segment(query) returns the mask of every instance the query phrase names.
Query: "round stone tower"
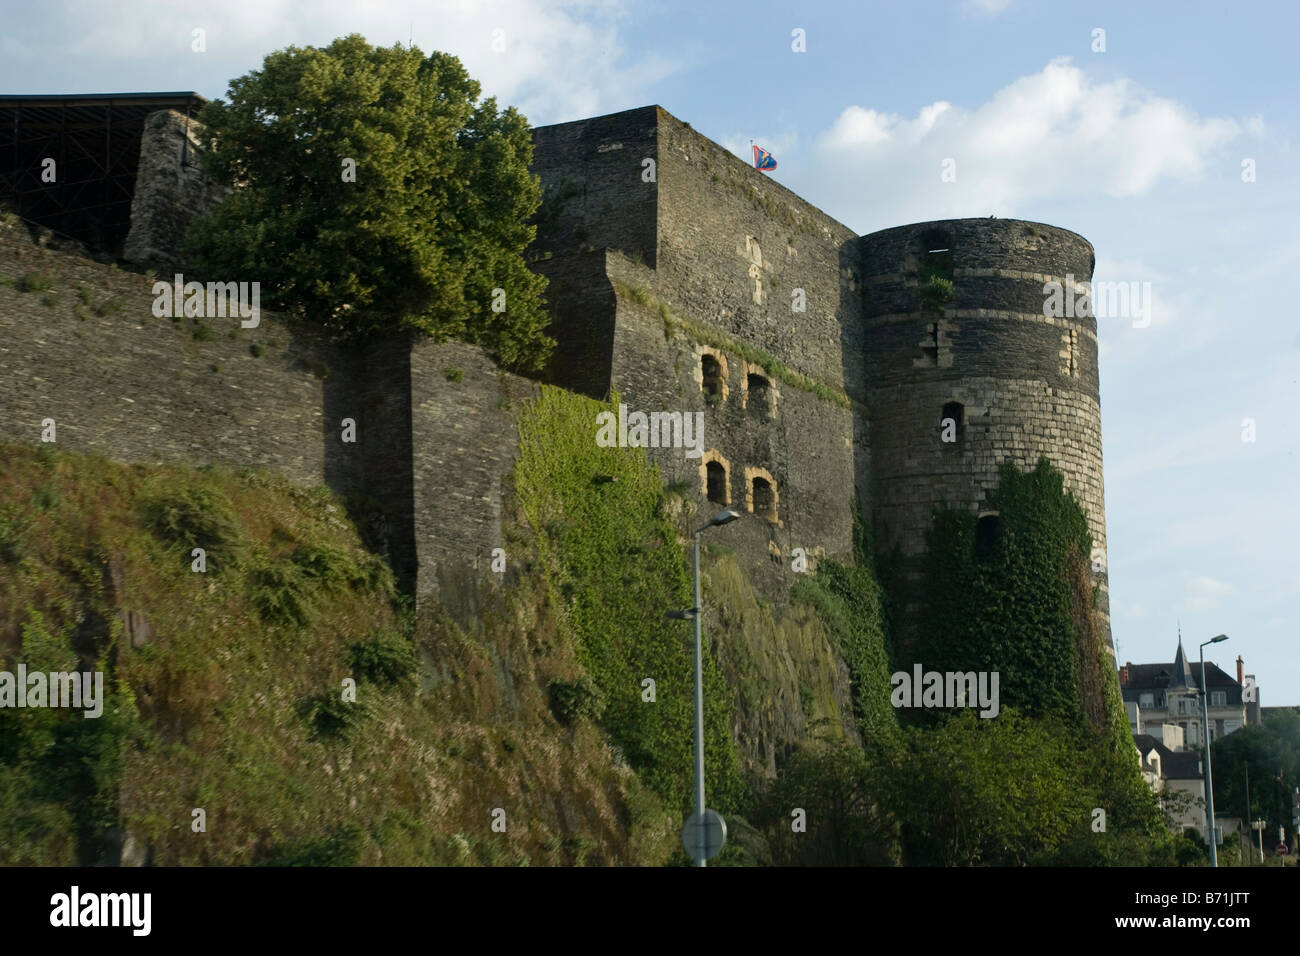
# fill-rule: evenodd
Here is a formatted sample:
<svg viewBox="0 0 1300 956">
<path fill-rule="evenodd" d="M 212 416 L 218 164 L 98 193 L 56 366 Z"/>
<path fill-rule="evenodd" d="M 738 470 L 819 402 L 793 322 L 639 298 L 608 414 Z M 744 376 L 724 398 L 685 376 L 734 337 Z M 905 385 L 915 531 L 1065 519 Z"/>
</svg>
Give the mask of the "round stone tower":
<svg viewBox="0 0 1300 956">
<path fill-rule="evenodd" d="M 1099 606 L 1108 642 L 1109 625 L 1104 553 L 1106 547 L 1096 323 L 1078 285 L 1091 280 L 1095 260 L 1092 244 L 1073 232 L 1037 223 L 989 218 L 940 221 L 895 227 L 860 238 L 864 288 L 865 364 L 873 480 L 871 508 L 881 550 L 900 547 L 909 576 L 915 573 L 935 503 L 985 512 L 988 492 L 997 485 L 997 467 L 1009 459 L 1024 471 L 1044 456 L 1065 475 L 1066 486 L 1086 511 L 1094 541 L 1093 580 L 1101 585 Z"/>
</svg>

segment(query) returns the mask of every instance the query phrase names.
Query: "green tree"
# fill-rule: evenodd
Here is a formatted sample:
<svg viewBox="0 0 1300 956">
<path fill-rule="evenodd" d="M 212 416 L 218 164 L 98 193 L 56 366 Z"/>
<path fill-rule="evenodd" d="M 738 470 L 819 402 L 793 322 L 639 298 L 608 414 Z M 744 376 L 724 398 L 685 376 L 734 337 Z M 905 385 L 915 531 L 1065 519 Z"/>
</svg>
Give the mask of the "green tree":
<svg viewBox="0 0 1300 956">
<path fill-rule="evenodd" d="M 897 863 L 897 828 L 886 812 L 887 791 L 884 750 L 871 757 L 855 744 L 843 741 L 818 741 L 796 750 L 763 796 L 757 819 L 765 827 L 776 863 L 811 865 L 888 865 Z M 796 809 L 803 812 L 802 822 L 807 831 L 794 831 Z"/>
<path fill-rule="evenodd" d="M 1259 725 L 1247 726 L 1212 742 L 1212 758 L 1216 813 L 1222 815 L 1246 815 L 1250 819 L 1262 818 L 1268 821 L 1267 833 L 1276 834 L 1277 825 L 1285 826 L 1288 832 L 1292 831 L 1290 795 L 1295 787 L 1300 786 L 1300 716 L 1290 709 L 1272 713 Z M 1247 773 L 1249 777 L 1250 808 L 1246 808 L 1245 797 Z"/>
<path fill-rule="evenodd" d="M 213 179 L 234 191 L 190 229 L 188 250 L 196 270 L 210 279 L 263 282 L 264 304 L 303 316 L 343 335 L 413 329 L 439 339 L 455 338 L 485 346 L 506 366 L 525 371 L 540 370 L 553 343 L 544 333 L 548 320 L 540 302 L 546 280 L 529 272 L 522 256 L 536 229 L 527 222 L 541 204 L 540 184 L 528 171 L 533 148 L 528 123 L 514 108 L 498 110 L 494 97 L 480 101 L 480 88 L 454 56 L 436 52 L 426 57 L 418 48 L 376 48 L 354 33 L 323 48 L 291 47 L 266 56 L 262 69 L 230 81 L 227 102 L 215 100 L 200 112 L 207 142 L 203 165 Z"/>
</svg>

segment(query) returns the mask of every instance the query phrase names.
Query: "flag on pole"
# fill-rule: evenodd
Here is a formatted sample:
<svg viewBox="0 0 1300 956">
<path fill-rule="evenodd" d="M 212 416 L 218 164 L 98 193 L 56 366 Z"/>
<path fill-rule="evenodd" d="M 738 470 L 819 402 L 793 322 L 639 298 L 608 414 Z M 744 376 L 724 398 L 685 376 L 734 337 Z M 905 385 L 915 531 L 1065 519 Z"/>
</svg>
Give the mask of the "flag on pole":
<svg viewBox="0 0 1300 956">
<path fill-rule="evenodd" d="M 758 170 L 766 172 L 777 169 L 777 163 L 771 153 L 754 144 L 753 148 L 754 154 L 754 167 Z"/>
</svg>

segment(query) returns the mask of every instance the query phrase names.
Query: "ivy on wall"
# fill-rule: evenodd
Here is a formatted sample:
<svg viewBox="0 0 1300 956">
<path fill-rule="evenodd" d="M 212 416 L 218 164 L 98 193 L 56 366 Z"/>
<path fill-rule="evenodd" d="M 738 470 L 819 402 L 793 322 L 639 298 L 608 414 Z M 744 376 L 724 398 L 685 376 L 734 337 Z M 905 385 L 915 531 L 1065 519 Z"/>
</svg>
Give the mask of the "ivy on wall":
<svg viewBox="0 0 1300 956">
<path fill-rule="evenodd" d="M 1056 715 L 1077 726 L 1086 717 L 1098 728 L 1106 724 L 1106 666 L 1102 664 L 1087 562 L 1093 545 L 1084 510 L 1064 488 L 1064 476 L 1043 457 L 1034 469 L 1023 473 L 1008 461 L 999 468 L 999 485 L 983 518 L 967 510 L 936 508 L 919 583 L 917 633 L 911 662 L 921 662 L 926 670 L 999 672 L 1002 703 L 1030 715 Z"/>
</svg>

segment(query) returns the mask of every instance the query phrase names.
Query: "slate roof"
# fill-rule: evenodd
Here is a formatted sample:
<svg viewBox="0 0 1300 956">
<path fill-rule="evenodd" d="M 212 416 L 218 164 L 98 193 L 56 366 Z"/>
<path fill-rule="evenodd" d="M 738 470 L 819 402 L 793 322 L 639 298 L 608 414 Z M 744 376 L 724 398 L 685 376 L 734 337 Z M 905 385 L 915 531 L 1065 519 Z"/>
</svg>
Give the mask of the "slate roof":
<svg viewBox="0 0 1300 956">
<path fill-rule="evenodd" d="M 1191 780 L 1200 780 L 1203 776 L 1200 766 L 1200 755 L 1195 752 L 1173 752 L 1156 738 L 1148 734 L 1134 734 L 1133 738 L 1145 764 L 1148 754 L 1154 749 L 1160 756 L 1162 779 Z"/>
<path fill-rule="evenodd" d="M 1124 701 L 1139 702 L 1141 692 L 1157 692 L 1157 701 L 1161 700 L 1159 692 L 1188 688 L 1195 689 L 1200 687 L 1201 663 L 1187 660 L 1180 640 L 1175 662 L 1171 663 L 1145 664 L 1127 664 L 1128 680 L 1120 685 Z M 1234 706 L 1242 703 L 1242 689 L 1233 676 L 1224 671 L 1212 662 L 1206 662 L 1207 690 L 1225 690 L 1227 705 Z"/>
</svg>

